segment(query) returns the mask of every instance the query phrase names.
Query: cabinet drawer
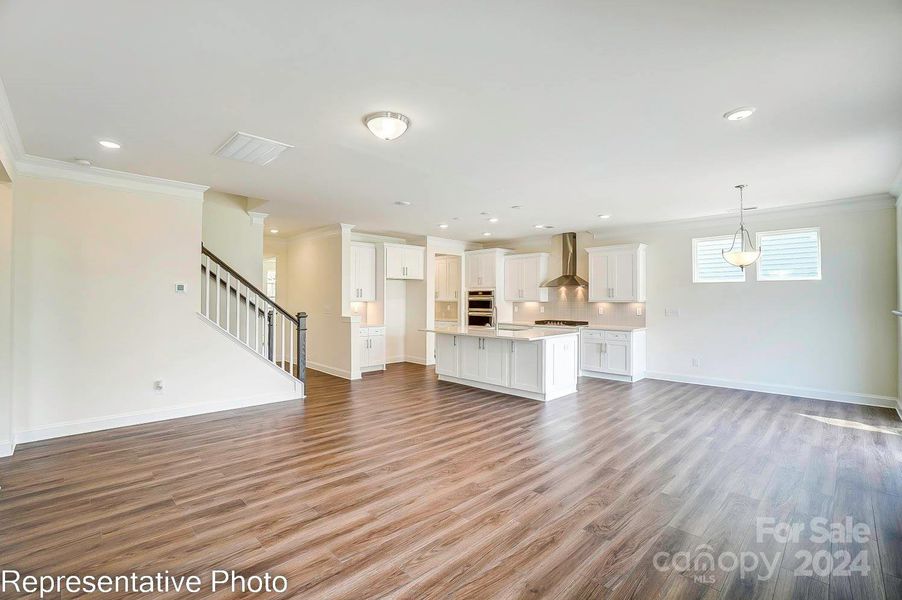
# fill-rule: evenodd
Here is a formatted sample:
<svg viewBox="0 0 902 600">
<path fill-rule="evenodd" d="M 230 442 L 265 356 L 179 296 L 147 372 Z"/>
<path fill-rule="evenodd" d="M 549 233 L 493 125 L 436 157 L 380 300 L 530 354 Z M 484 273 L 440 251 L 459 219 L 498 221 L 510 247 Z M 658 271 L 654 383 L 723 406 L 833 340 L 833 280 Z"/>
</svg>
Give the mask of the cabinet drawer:
<svg viewBox="0 0 902 600">
<path fill-rule="evenodd" d="M 368 336 L 385 336 L 385 327 L 368 327 Z"/>
<path fill-rule="evenodd" d="M 586 330 L 582 330 L 581 335 L 583 340 L 599 341 L 603 341 L 605 338 L 605 331 Z"/>
<path fill-rule="evenodd" d="M 629 332 L 625 332 L 605 331 L 605 340 L 612 341 L 629 341 Z"/>
<path fill-rule="evenodd" d="M 365 337 L 369 335 L 369 329 L 366 327 L 359 327 L 359 336 L 361 337 Z"/>
</svg>

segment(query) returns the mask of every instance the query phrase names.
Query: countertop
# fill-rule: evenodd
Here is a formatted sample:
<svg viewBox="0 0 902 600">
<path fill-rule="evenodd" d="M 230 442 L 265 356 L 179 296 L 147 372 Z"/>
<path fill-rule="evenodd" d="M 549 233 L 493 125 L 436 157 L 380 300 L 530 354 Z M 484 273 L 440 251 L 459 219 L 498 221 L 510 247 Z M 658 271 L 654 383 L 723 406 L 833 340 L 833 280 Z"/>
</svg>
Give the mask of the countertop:
<svg viewBox="0 0 902 600">
<path fill-rule="evenodd" d="M 535 328 L 519 330 L 496 330 L 490 327 L 467 327 L 454 324 L 443 325 L 438 324 L 433 328 L 421 329 L 420 331 L 431 333 L 456 335 L 474 337 L 506 339 L 526 341 L 535 341 L 548 338 L 579 334 L 577 329 L 563 329 Z"/>
<path fill-rule="evenodd" d="M 569 327 L 558 327 L 562 329 L 569 329 L 575 331 L 582 329 L 608 331 L 624 331 L 628 332 L 645 330 L 646 327 L 623 325 L 587 325 L 589 326 Z M 537 325 L 533 323 L 523 322 L 503 322 L 498 325 L 504 326 L 506 325 L 511 326 L 535 328 L 556 328 L 552 325 Z"/>
</svg>

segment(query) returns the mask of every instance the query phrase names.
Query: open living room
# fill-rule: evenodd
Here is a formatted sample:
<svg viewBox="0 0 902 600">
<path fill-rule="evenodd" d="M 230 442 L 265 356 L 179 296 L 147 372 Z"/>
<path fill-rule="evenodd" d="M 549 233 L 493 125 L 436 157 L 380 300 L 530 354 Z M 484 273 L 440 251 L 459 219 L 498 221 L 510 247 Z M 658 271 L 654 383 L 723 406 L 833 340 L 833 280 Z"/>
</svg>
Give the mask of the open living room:
<svg viewBox="0 0 902 600">
<path fill-rule="evenodd" d="M 599 599 L 902 600 L 902 1 L 835 1 L 411 2 L 0 0 L 0 598 Z"/>
</svg>

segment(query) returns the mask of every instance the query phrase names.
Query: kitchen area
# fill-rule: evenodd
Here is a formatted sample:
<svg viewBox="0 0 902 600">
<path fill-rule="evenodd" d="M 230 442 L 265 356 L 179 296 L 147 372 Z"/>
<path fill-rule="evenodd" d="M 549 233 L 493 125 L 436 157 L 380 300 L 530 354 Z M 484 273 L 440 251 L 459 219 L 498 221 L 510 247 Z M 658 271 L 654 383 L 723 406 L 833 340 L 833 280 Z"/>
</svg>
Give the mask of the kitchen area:
<svg viewBox="0 0 902 600">
<path fill-rule="evenodd" d="M 436 373 L 440 380 L 546 401 L 575 393 L 580 375 L 634 383 L 646 376 L 645 286 L 646 245 L 637 244 L 585 247 L 581 262 L 587 279 L 578 274 L 577 234 L 567 233 L 554 237 L 551 252 L 516 252 L 502 247 L 465 252 L 464 259 L 466 294 L 466 323 L 436 321 L 434 327 L 423 330 L 436 335 L 435 353 Z M 560 275 L 549 277 L 550 260 L 560 265 Z"/>
</svg>

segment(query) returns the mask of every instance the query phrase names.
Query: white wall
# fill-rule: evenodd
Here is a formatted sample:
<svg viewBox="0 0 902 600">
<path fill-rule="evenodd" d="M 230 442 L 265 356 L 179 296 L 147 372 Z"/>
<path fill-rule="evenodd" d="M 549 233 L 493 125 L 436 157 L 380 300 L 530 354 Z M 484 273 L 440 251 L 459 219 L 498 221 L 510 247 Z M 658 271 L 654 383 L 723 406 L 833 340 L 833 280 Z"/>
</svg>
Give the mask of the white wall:
<svg viewBox="0 0 902 600">
<path fill-rule="evenodd" d="M 287 240 L 269 237 L 264 237 L 263 242 L 263 258 L 275 258 L 276 262 L 276 303 L 283 307 L 287 307 L 289 296 L 291 273 L 289 266 L 288 253 L 288 244 Z M 264 287 L 261 286 L 261 290 L 266 291 Z"/>
<path fill-rule="evenodd" d="M 263 255 L 263 219 L 253 219 L 248 213 L 248 198 L 240 196 L 209 190 L 204 194 L 202 236 L 203 242 L 206 247 L 240 274 L 262 290 L 264 286 L 262 263 Z"/>
<path fill-rule="evenodd" d="M 12 350 L 13 346 L 12 313 L 12 224 L 13 214 L 12 183 L 0 179 L 0 456 L 12 454 L 13 434 L 12 391 Z M 1 177 L 6 172 L 0 172 Z"/>
<path fill-rule="evenodd" d="M 608 236 L 595 243 L 644 242 L 648 244 L 648 292 L 647 313 L 648 369 L 651 376 L 806 396 L 893 406 L 898 395 L 898 354 L 897 327 L 889 313 L 897 299 L 896 217 L 888 197 L 877 203 L 871 202 L 850 206 L 750 215 L 746 222 L 754 237 L 756 231 L 816 226 L 821 228 L 823 281 L 757 282 L 754 267 L 749 269 L 746 283 L 692 284 L 691 263 L 691 238 L 731 234 L 737 225 L 730 221 L 674 224 Z M 679 309 L 680 317 L 665 317 L 665 308 Z M 699 358 L 700 367 L 691 367 L 692 358 Z"/>
<path fill-rule="evenodd" d="M 18 176 L 14 190 L 14 334 L 15 430 L 19 442 L 169 417 L 299 397 L 291 379 L 198 317 L 202 200 L 150 191 L 136 191 L 72 181 Z M 175 282 L 188 283 L 187 295 L 174 294 Z M 166 390 L 155 393 L 152 382 L 162 378 Z"/>
</svg>

